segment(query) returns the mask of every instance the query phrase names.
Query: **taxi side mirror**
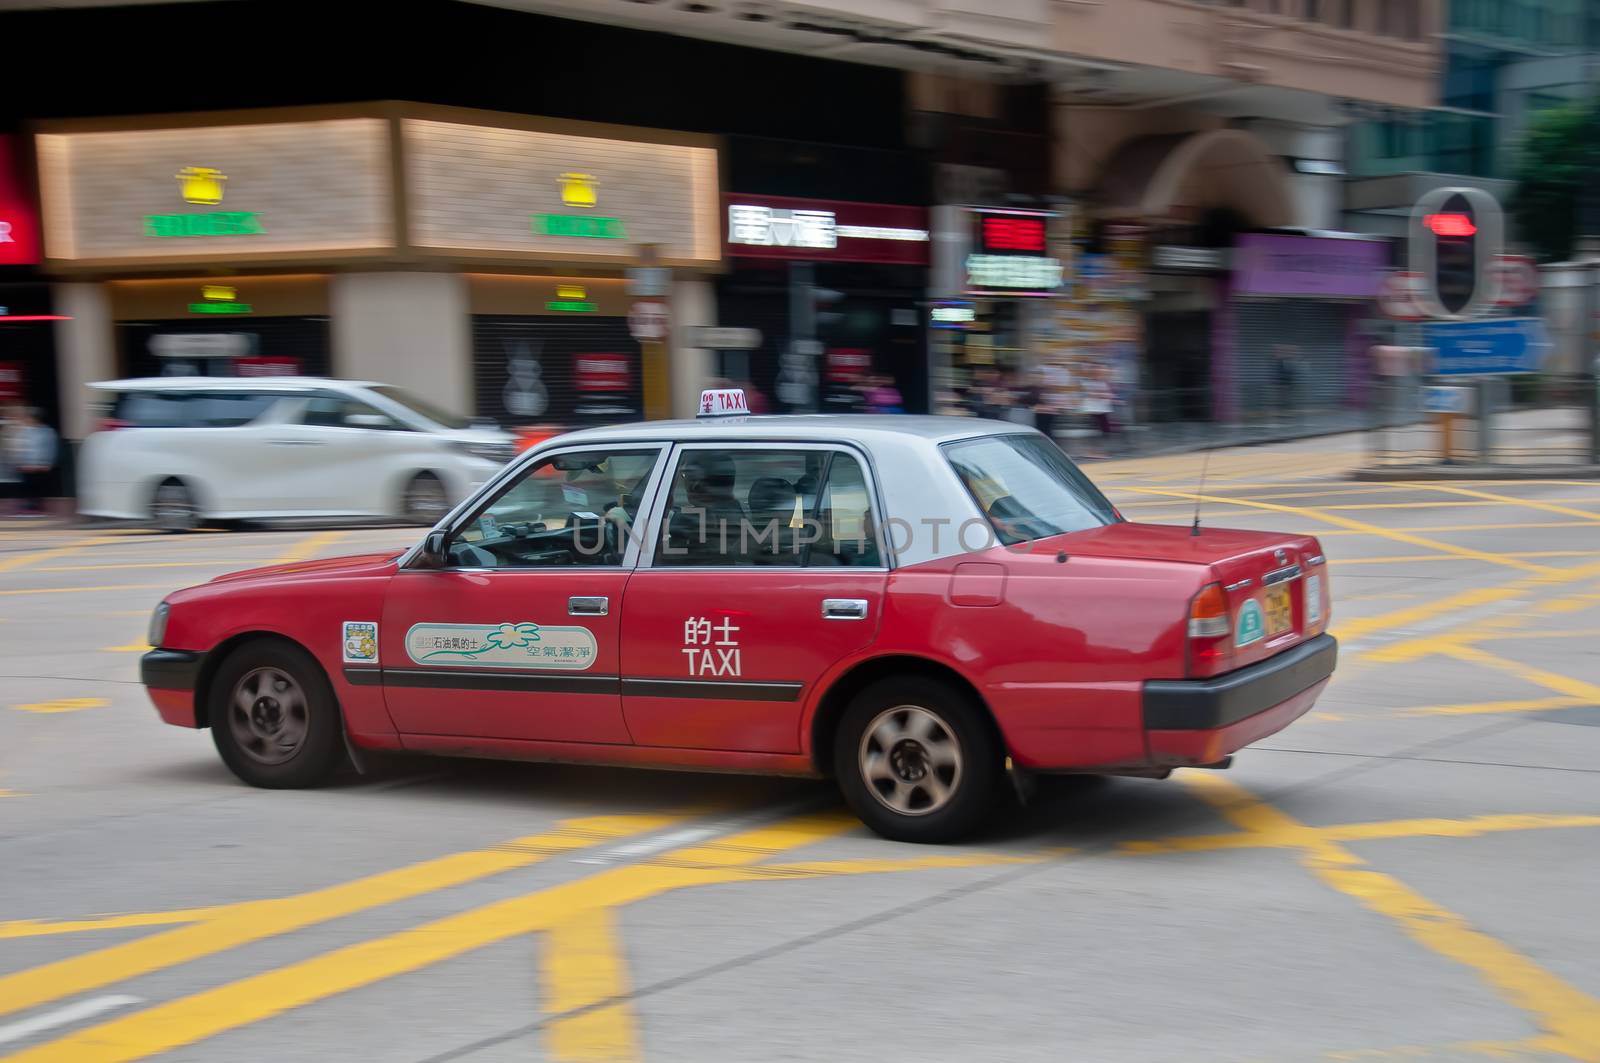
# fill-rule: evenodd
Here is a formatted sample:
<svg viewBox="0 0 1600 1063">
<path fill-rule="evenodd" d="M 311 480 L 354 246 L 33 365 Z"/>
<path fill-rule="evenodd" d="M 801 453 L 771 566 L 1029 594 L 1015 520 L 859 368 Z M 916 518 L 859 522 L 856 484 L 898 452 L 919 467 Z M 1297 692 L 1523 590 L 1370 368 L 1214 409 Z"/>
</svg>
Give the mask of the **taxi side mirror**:
<svg viewBox="0 0 1600 1063">
<path fill-rule="evenodd" d="M 444 568 L 447 560 L 447 533 L 441 530 L 434 530 L 427 533 L 417 559 L 420 567 L 432 569 Z"/>
</svg>

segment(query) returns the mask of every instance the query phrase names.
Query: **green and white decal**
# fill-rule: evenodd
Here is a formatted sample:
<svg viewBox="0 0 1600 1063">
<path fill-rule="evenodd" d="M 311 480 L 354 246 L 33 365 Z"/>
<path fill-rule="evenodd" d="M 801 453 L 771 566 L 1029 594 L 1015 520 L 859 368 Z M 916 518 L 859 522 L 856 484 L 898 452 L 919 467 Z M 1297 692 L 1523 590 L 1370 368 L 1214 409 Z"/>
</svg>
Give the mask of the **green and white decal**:
<svg viewBox="0 0 1600 1063">
<path fill-rule="evenodd" d="M 1236 628 L 1236 646 L 1242 647 L 1261 640 L 1264 636 L 1264 620 L 1262 606 L 1253 598 L 1246 601 L 1240 610 Z"/>
<path fill-rule="evenodd" d="M 478 667 L 537 670 L 586 670 L 594 664 L 598 644 L 589 628 L 571 626 L 543 626 L 529 621 L 493 624 L 419 623 L 408 629 L 405 641 L 406 651 L 411 660 L 421 665 L 446 666 L 472 665 Z"/>
</svg>

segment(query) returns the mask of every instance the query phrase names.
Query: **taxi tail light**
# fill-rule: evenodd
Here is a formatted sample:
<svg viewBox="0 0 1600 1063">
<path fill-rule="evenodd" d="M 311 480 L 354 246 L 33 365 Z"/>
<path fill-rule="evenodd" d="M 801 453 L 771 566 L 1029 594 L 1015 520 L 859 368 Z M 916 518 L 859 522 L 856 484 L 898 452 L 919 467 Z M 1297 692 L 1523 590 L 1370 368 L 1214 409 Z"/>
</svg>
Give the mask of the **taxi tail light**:
<svg viewBox="0 0 1600 1063">
<path fill-rule="evenodd" d="M 1221 672 L 1232 655 L 1229 637 L 1232 632 L 1232 618 L 1225 592 L 1219 583 L 1209 583 L 1191 598 L 1187 622 L 1189 673 L 1194 676 L 1208 676 Z"/>
<path fill-rule="evenodd" d="M 132 423 L 124 420 L 109 417 L 100 419 L 96 427 L 96 431 L 104 431 L 108 432 L 133 427 Z"/>
</svg>

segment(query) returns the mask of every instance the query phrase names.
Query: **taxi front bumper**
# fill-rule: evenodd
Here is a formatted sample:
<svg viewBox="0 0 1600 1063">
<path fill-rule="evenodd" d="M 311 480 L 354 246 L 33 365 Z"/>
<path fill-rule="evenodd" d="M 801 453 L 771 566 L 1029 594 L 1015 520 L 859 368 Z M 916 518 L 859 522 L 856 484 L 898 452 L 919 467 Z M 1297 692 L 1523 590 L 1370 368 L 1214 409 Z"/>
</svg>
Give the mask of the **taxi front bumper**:
<svg viewBox="0 0 1600 1063">
<path fill-rule="evenodd" d="M 161 718 L 169 724 L 193 728 L 198 727 L 194 695 L 204 655 L 196 651 L 158 649 L 149 650 L 140 659 L 140 677 Z"/>
<path fill-rule="evenodd" d="M 1256 664 L 1214 678 L 1199 680 L 1151 680 L 1144 683 L 1142 695 L 1143 721 L 1152 764 L 1164 767 L 1217 763 L 1230 753 L 1279 731 L 1311 709 L 1334 670 L 1337 660 L 1337 640 L 1325 633 Z"/>
</svg>

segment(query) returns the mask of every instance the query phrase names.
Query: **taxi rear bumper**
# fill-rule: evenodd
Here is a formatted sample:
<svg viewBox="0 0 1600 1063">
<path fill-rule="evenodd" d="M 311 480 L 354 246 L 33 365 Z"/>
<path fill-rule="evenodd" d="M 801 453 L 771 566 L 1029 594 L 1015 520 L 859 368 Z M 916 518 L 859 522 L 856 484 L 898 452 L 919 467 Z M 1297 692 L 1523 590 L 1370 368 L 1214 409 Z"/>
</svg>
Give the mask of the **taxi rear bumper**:
<svg viewBox="0 0 1600 1063">
<path fill-rule="evenodd" d="M 1337 660 L 1337 640 L 1325 633 L 1269 659 L 1221 676 L 1200 680 L 1150 680 L 1143 685 L 1142 714 L 1152 763 L 1158 766 L 1213 764 L 1239 748 L 1279 731 L 1311 709 L 1334 670 Z"/>
<path fill-rule="evenodd" d="M 204 655 L 196 651 L 154 649 L 142 655 L 140 663 L 140 677 L 161 718 L 170 724 L 192 728 L 198 727 L 195 704 L 195 691 L 202 665 Z"/>
</svg>

